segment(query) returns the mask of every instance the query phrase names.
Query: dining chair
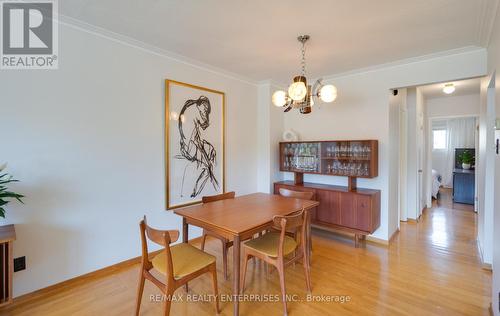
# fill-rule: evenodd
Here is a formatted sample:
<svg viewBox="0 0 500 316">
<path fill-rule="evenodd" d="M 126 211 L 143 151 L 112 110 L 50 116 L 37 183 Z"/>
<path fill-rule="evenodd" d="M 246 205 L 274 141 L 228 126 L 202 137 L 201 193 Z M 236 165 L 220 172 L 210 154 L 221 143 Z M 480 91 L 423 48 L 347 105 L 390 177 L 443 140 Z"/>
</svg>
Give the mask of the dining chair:
<svg viewBox="0 0 500 316">
<path fill-rule="evenodd" d="M 273 231 L 267 233 L 257 238 L 252 239 L 244 243 L 242 248 L 244 262 L 241 277 L 241 292 L 243 295 L 245 284 L 245 279 L 248 261 L 251 257 L 256 257 L 276 267 L 279 275 L 282 298 L 284 309 L 284 315 L 287 315 L 287 310 L 285 280 L 284 268 L 288 265 L 294 263 L 298 260 L 302 259 L 305 275 L 307 289 L 309 293 L 311 292 L 310 271 L 309 262 L 307 257 L 308 253 L 306 250 L 306 237 L 307 223 L 306 214 L 304 209 L 289 216 L 273 216 L 273 225 L 279 229 L 279 232 Z M 285 233 L 291 229 L 299 229 L 300 238 L 295 239 Z"/>
<path fill-rule="evenodd" d="M 295 191 L 283 188 L 279 188 L 279 191 L 280 195 L 286 197 L 295 198 L 307 200 L 312 200 L 314 193 L 315 192 L 307 192 Z"/>
<path fill-rule="evenodd" d="M 222 242 L 223 260 L 223 268 L 224 276 L 225 280 L 228 280 L 228 250 L 233 244 L 233 242 L 222 236 L 214 232 L 204 229 L 202 235 L 201 246 L 201 250 L 204 251 L 206 239 L 207 236 L 210 236 L 220 240 Z M 235 192 L 231 191 L 223 194 L 202 197 L 202 203 L 208 203 L 228 199 L 233 199 L 235 196 Z"/>
<path fill-rule="evenodd" d="M 175 230 L 159 230 L 149 227 L 144 216 L 140 223 L 140 229 L 142 245 L 142 255 L 140 275 L 137 293 L 136 309 L 135 316 L 139 315 L 142 296 L 146 279 L 150 281 L 159 288 L 165 296 L 164 303 L 164 316 L 170 315 L 171 298 L 176 289 L 190 281 L 205 273 L 212 273 L 212 278 L 216 313 L 219 313 L 218 291 L 217 282 L 216 258 L 187 243 L 181 243 L 170 246 L 171 243 L 177 241 L 179 237 L 179 231 Z M 150 260 L 148 254 L 147 239 L 159 245 L 165 248 Z M 150 271 L 154 269 L 165 277 L 164 282 L 153 275 Z"/>
<path fill-rule="evenodd" d="M 309 192 L 295 191 L 284 188 L 279 188 L 279 191 L 280 195 L 286 197 L 302 199 L 307 200 L 312 200 L 314 195 L 314 192 Z M 312 251 L 312 242 L 311 231 L 310 222 L 311 218 L 309 209 L 305 212 L 308 213 L 307 216 L 308 223 L 307 224 L 307 243 L 310 250 Z M 311 260 L 311 254 L 310 254 L 308 259 Z M 294 231 L 291 233 L 295 235 Z"/>
</svg>

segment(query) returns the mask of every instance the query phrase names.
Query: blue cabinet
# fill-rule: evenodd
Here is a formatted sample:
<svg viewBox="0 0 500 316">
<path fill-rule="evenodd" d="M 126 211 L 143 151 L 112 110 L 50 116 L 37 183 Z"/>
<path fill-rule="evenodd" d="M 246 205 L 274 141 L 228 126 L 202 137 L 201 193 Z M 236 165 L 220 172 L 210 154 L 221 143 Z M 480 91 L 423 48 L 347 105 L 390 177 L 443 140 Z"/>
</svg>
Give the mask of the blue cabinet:
<svg viewBox="0 0 500 316">
<path fill-rule="evenodd" d="M 469 204 L 473 205 L 475 198 L 474 194 L 475 192 L 475 174 L 474 170 L 455 169 L 453 173 L 453 201 L 457 203 Z"/>
</svg>

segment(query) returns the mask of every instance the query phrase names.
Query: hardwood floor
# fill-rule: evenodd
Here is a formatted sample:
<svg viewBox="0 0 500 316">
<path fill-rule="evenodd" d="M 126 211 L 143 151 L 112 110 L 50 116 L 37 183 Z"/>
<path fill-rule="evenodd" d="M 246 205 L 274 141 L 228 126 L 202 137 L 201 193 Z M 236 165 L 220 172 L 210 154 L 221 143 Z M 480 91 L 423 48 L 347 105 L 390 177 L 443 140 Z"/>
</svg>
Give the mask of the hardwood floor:
<svg viewBox="0 0 500 316">
<path fill-rule="evenodd" d="M 440 203 L 434 202 L 434 207 L 425 211 L 418 223 L 401 223 L 401 230 L 388 248 L 368 243 L 364 248 L 354 248 L 352 239 L 319 231 L 313 231 L 313 255 L 311 275 L 314 295 L 343 295 L 351 297 L 349 302 L 288 302 L 289 315 L 489 315 L 491 272 L 482 269 L 476 243 L 476 214 L 467 206 L 453 204 L 444 196 Z M 12 305 L 0 310 L 1 315 L 133 315 L 139 266 L 133 265 L 115 271 L 111 274 L 97 276 L 83 282 L 57 289 L 49 293 L 26 300 L 20 299 Z M 272 272 L 267 278 L 263 263 L 249 261 L 245 294 L 266 294 L 279 295 L 280 291 L 277 272 Z M 288 294 L 304 299 L 307 295 L 302 264 L 286 268 L 286 282 Z M 278 302 L 242 302 L 239 315 L 282 315 L 282 304 Z M 212 302 L 184 302 L 173 302 L 171 315 L 214 315 Z M 153 285 L 146 282 L 140 315 L 162 315 L 162 303 L 150 301 L 150 296 L 160 294 Z M 223 279 L 220 241 L 208 238 L 206 248 L 208 252 L 217 254 L 219 275 L 220 294 L 231 293 L 231 278 L 228 282 Z M 189 283 L 191 294 L 203 295 L 212 293 L 209 274 Z M 221 302 L 222 315 L 232 315 L 232 302 Z M 179 289 L 176 293 L 186 299 L 185 289 Z"/>
</svg>

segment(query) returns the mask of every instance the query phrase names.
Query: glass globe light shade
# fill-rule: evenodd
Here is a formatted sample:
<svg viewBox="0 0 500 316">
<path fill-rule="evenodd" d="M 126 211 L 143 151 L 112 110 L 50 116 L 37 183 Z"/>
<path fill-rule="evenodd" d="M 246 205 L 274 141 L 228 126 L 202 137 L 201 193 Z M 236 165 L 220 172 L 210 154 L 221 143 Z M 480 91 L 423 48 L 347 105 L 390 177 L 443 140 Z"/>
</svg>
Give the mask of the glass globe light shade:
<svg viewBox="0 0 500 316">
<path fill-rule="evenodd" d="M 445 84 L 444 89 L 443 87 L 443 92 L 447 94 L 451 94 L 455 91 L 455 87 L 454 84 L 450 83 L 452 84 Z"/>
<path fill-rule="evenodd" d="M 326 103 L 333 102 L 337 97 L 337 89 L 335 86 L 331 85 L 324 85 L 320 90 L 320 97 L 323 102 L 328 102 Z"/>
<path fill-rule="evenodd" d="M 287 103 L 286 96 L 286 92 L 281 90 L 278 90 L 274 92 L 272 96 L 272 101 L 274 105 L 278 107 L 282 107 Z"/>
<path fill-rule="evenodd" d="M 295 82 L 290 85 L 288 91 L 288 93 L 291 99 L 295 101 L 302 101 L 305 97 L 307 93 L 307 88 L 304 82 L 298 81 L 300 82 Z"/>
</svg>

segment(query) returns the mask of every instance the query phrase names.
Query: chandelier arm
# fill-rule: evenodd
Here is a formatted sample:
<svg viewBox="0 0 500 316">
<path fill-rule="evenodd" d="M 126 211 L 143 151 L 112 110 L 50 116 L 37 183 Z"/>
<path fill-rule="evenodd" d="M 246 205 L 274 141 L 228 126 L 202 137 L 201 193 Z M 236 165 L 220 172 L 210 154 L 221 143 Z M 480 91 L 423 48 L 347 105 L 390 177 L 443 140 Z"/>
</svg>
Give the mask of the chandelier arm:
<svg viewBox="0 0 500 316">
<path fill-rule="evenodd" d="M 311 90 L 311 94 L 316 97 L 319 97 L 319 92 L 322 86 L 323 86 L 322 81 L 322 79 L 318 79 L 314 84 Z"/>
</svg>

